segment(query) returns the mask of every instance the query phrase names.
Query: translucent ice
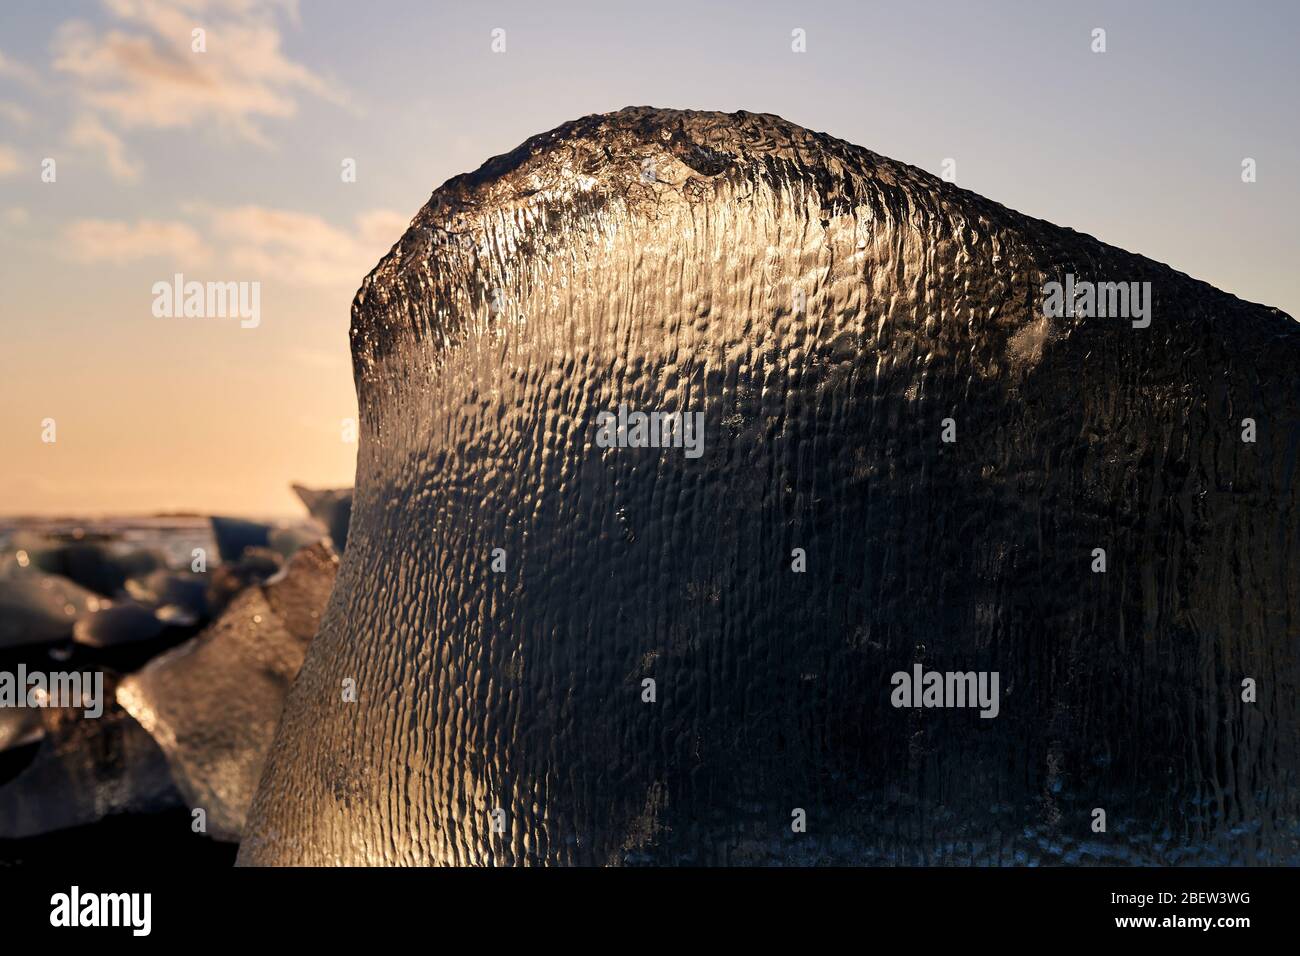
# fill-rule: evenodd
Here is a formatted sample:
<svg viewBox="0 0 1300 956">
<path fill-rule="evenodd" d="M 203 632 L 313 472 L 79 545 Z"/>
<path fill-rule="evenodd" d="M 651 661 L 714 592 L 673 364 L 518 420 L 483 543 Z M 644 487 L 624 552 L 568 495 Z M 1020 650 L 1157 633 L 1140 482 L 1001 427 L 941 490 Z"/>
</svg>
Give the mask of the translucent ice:
<svg viewBox="0 0 1300 956">
<path fill-rule="evenodd" d="M 356 294 L 351 331 L 361 427 L 354 509 L 337 589 L 286 706 L 240 852 L 243 863 L 753 863 L 1298 862 L 1300 539 L 1297 505 L 1299 325 L 1278 310 L 1242 301 L 1158 263 L 1009 209 L 901 163 L 767 115 L 635 110 L 570 122 L 441 186 Z M 896 706 L 890 679 L 919 665 L 925 672 L 999 674 L 996 717 L 964 706 Z M 599 416 L 619 410 L 704 414 L 703 454 L 694 459 L 670 442 L 597 444 Z M 1151 283 L 1139 316 L 1092 308 L 1043 314 L 1043 288 L 1068 276 L 1119 302 L 1119 283 Z"/>
</svg>

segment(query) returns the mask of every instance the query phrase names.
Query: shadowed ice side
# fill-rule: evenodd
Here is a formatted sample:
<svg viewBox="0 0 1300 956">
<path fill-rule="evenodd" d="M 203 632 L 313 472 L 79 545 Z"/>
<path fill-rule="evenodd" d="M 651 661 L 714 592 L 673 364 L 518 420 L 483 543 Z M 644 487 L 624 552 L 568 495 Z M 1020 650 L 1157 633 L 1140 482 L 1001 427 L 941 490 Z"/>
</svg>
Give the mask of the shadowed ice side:
<svg viewBox="0 0 1300 956">
<path fill-rule="evenodd" d="M 568 123 L 440 187 L 354 299 L 351 339 L 362 426 L 352 520 L 336 589 L 289 698 L 251 810 L 239 859 L 246 864 L 755 864 L 1300 863 L 1297 475 L 1300 324 L 1151 261 L 1010 210 L 915 169 L 772 116 L 631 109 Z M 1043 289 L 1065 281 L 1150 283 L 1149 326 L 1075 310 L 1044 316 Z M 896 706 L 894 675 L 928 671 L 997 674 L 997 709 Z M 597 440 L 603 413 L 703 413 L 703 452 Z"/>
</svg>

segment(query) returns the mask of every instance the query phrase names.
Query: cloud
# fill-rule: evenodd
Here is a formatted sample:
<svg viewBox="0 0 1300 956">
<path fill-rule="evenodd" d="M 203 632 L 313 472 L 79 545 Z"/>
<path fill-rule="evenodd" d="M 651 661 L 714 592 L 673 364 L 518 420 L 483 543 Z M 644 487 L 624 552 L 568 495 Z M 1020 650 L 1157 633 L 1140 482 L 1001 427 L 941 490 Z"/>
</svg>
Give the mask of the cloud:
<svg viewBox="0 0 1300 956">
<path fill-rule="evenodd" d="M 102 151 L 106 165 L 114 179 L 126 181 L 133 181 L 139 176 L 139 168 L 127 158 L 125 145 L 121 139 L 94 116 L 84 115 L 79 117 L 70 129 L 67 137 L 70 144 L 83 148 Z"/>
<path fill-rule="evenodd" d="M 53 67 L 72 79 L 83 106 L 123 129 L 167 129 L 215 126 L 246 140 L 265 145 L 269 142 L 256 121 L 262 118 L 286 118 L 296 115 L 299 96 L 309 95 L 340 103 L 344 98 L 332 85 L 281 50 L 280 18 L 296 19 L 296 5 L 255 0 L 105 0 L 105 7 L 119 22 L 104 31 L 78 19 L 65 23 L 56 31 Z M 192 50 L 192 32 L 204 30 L 205 51 Z"/>
<path fill-rule="evenodd" d="M 411 217 L 389 210 L 375 210 L 358 216 L 358 231 L 362 241 L 377 247 L 382 246 L 381 252 L 386 252 L 403 235 L 410 224 Z"/>
<path fill-rule="evenodd" d="M 0 100 L 0 116 L 12 123 L 16 125 L 27 125 L 30 121 L 30 113 L 18 104 L 11 101 Z"/>
<path fill-rule="evenodd" d="M 65 230 L 64 238 L 68 254 L 76 260 L 87 263 L 105 262 L 119 264 L 149 258 L 166 258 L 187 267 L 206 261 L 211 255 L 198 232 L 188 224 L 174 221 L 141 220 L 134 224 L 119 221 L 84 219 L 71 223 Z"/>
<path fill-rule="evenodd" d="M 38 78 L 34 71 L 20 63 L 6 57 L 4 53 L 0 51 L 0 77 L 8 77 L 30 85 L 36 85 Z"/>
<path fill-rule="evenodd" d="M 355 230 L 340 229 L 314 215 L 251 205 L 206 210 L 214 237 L 225 241 L 230 263 L 255 278 L 274 278 L 304 286 L 355 286 L 404 231 L 410 219 L 392 211 L 376 210 L 359 216 Z"/>
<path fill-rule="evenodd" d="M 4 176 L 9 175 L 17 171 L 21 165 L 17 153 L 11 148 L 0 144 L 0 176 Z"/>
<path fill-rule="evenodd" d="M 374 210 L 357 217 L 354 229 L 338 228 L 317 215 L 253 205 L 227 207 L 193 204 L 184 210 L 192 218 L 203 222 L 202 230 L 182 220 L 142 220 L 134 222 L 82 219 L 71 224 L 63 233 L 67 254 L 79 261 L 121 263 L 154 257 L 169 259 L 181 272 L 200 267 L 221 272 L 220 278 L 282 283 L 306 287 L 353 289 L 408 226 L 408 217 L 388 210 Z"/>
</svg>

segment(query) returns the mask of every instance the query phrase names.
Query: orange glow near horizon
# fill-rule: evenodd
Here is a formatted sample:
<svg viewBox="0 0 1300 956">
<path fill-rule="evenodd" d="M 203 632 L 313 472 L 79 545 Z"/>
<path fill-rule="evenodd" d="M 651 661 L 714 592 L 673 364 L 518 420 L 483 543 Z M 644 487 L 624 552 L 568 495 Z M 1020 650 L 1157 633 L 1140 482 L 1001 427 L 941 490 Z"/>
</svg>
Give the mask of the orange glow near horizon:
<svg viewBox="0 0 1300 956">
<path fill-rule="evenodd" d="M 356 413 L 348 339 L 351 299 L 362 280 L 440 183 L 574 117 L 636 105 L 769 112 L 939 175 L 951 157 L 957 184 L 1017 210 L 1142 254 L 1239 296 L 1300 315 L 1300 195 L 1290 174 L 1300 143 L 1294 116 L 1296 8 L 1185 10 L 1150 4 L 1105 6 L 1109 52 L 1090 50 L 1092 23 L 1061 5 L 864 5 L 840 0 L 797 12 L 807 53 L 791 52 L 792 10 L 762 5 L 666 3 L 647 8 L 577 3 L 562 13 L 511 0 L 493 8 L 511 24 L 509 52 L 493 53 L 490 22 L 470 6 L 392 0 L 379 18 L 348 2 L 124 3 L 78 0 L 65 4 L 0 4 L 0 515 L 102 516 L 172 512 L 265 516 L 303 513 L 290 484 L 339 488 L 353 484 L 357 445 L 343 434 Z M 151 289 L 180 273 L 193 282 L 260 283 L 260 320 L 254 329 L 233 319 L 156 316 Z M 200 18 L 207 48 L 195 51 L 190 32 Z M 1256 181 L 1242 180 L 1245 158 L 1258 165 Z M 57 440 L 42 440 L 51 418 Z"/>
</svg>

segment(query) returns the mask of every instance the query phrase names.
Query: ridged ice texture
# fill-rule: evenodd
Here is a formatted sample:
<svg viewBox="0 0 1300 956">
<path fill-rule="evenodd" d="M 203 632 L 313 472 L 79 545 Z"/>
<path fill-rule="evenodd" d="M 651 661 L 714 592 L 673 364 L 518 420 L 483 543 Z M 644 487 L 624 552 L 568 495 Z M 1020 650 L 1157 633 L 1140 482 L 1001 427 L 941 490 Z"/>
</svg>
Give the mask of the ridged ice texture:
<svg viewBox="0 0 1300 956">
<path fill-rule="evenodd" d="M 1300 859 L 1297 825 L 1297 390 L 1300 326 L 1278 310 L 1246 303 L 1157 263 L 1014 212 L 917 170 L 770 116 L 635 109 L 573 121 L 441 187 L 355 297 L 351 337 L 362 421 L 354 517 L 336 591 L 288 703 L 252 809 L 241 862 L 282 864 L 937 863 L 1275 863 Z M 918 662 L 928 669 L 999 671 L 1002 711 L 894 709 L 889 676 Z M 1153 321 L 1040 317 L 1041 284 L 1069 274 L 1093 281 L 1152 281 Z M 632 410 L 705 412 L 705 452 L 596 447 L 597 414 L 623 402 Z M 1107 573 L 1090 571 L 1095 547 L 1107 549 Z M 1107 833 L 1092 832 L 1093 807 L 1107 810 Z M 491 549 L 506 549 L 507 571 L 492 573 Z M 1243 678 L 1258 681 L 1257 702 L 1241 701 Z M 955 419 L 957 442 L 941 443 L 942 419 Z M 806 549 L 807 572 L 792 572 L 792 548 Z M 1245 417 L 1257 420 L 1258 442 L 1241 441 Z M 642 679 L 657 681 L 657 702 L 642 702 Z M 807 811 L 807 833 L 791 832 L 794 809 Z"/>
</svg>

